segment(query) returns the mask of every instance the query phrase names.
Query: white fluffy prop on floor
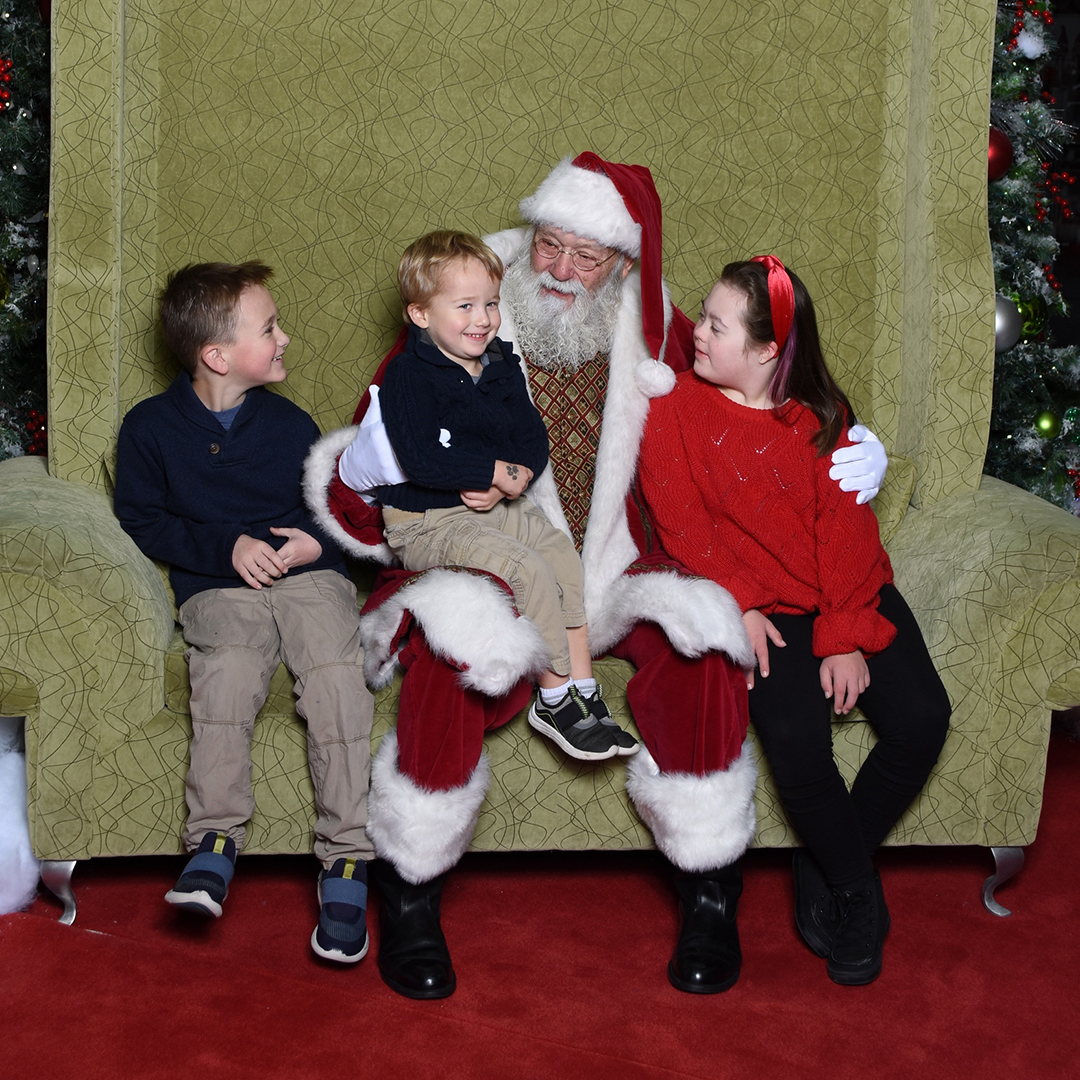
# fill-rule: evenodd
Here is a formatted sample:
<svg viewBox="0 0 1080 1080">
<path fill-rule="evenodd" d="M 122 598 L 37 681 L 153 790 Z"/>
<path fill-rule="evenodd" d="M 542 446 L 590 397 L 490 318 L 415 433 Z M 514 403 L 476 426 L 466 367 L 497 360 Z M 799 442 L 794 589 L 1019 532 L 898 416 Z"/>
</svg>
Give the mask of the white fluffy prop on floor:
<svg viewBox="0 0 1080 1080">
<path fill-rule="evenodd" d="M 22 718 L 0 717 L 0 914 L 23 910 L 31 904 L 36 894 L 40 865 L 30 846 L 26 800 L 25 759 L 22 750 Z"/>
</svg>

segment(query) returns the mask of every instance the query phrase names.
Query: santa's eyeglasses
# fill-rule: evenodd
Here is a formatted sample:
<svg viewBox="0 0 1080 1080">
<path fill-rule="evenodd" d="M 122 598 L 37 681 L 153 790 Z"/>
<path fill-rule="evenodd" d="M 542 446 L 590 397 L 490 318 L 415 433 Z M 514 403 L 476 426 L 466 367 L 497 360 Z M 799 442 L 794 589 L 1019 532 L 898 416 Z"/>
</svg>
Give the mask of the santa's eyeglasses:
<svg viewBox="0 0 1080 1080">
<path fill-rule="evenodd" d="M 566 249 L 548 237 L 536 236 L 533 241 L 533 248 L 538 255 L 545 260 L 551 261 L 557 258 L 562 253 L 569 255 L 574 266 L 582 272 L 590 272 L 607 262 L 618 254 L 617 249 L 605 258 L 600 258 L 592 252 Z"/>
</svg>

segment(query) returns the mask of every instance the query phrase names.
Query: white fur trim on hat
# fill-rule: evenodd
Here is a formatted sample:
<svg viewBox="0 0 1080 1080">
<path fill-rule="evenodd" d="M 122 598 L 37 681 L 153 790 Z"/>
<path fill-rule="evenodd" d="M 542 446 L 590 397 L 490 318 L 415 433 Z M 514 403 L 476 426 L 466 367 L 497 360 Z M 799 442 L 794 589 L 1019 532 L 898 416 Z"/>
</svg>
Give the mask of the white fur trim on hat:
<svg viewBox="0 0 1080 1080">
<path fill-rule="evenodd" d="M 536 225 L 545 225 L 569 231 L 584 239 L 591 239 L 638 259 L 641 252 L 641 227 L 632 217 L 615 185 L 606 175 L 573 165 L 571 158 L 561 160 L 541 183 L 534 194 L 521 200 L 519 208 L 523 218 Z"/>
<path fill-rule="evenodd" d="M 484 752 L 465 785 L 445 790 L 430 792 L 399 771 L 396 731 L 383 737 L 372 762 L 368 809 L 369 818 L 367 828 L 377 855 L 390 861 L 403 879 L 416 885 L 426 882 L 455 866 L 470 844 L 490 781 L 490 768 Z"/>
<path fill-rule="evenodd" d="M 740 755 L 728 768 L 700 776 L 687 773 L 663 773 L 644 746 L 630 761 L 627 770 L 627 790 L 642 820 L 650 830 L 658 849 L 679 869 L 689 873 L 702 873 L 732 864 L 743 854 L 753 838 L 756 822 L 754 796 L 758 768 L 748 741 Z"/>
</svg>

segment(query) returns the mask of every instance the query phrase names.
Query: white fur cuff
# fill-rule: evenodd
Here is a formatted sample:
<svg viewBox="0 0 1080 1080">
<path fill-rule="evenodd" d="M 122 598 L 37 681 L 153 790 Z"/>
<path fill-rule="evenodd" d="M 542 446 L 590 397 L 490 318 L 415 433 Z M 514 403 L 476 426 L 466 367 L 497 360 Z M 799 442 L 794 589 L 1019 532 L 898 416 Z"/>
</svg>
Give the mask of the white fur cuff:
<svg viewBox="0 0 1080 1080">
<path fill-rule="evenodd" d="M 337 458 L 351 444 L 359 430 L 359 425 L 336 430 L 327 434 L 313 444 L 304 463 L 303 488 L 306 503 L 316 521 L 347 554 L 362 559 L 372 559 L 386 566 L 396 565 L 396 560 L 386 544 L 364 544 L 344 528 L 330 511 L 329 488 L 337 472 Z"/>
<path fill-rule="evenodd" d="M 638 621 L 652 621 L 659 625 L 676 651 L 692 659 L 710 651 L 722 651 L 735 663 L 745 668 L 753 667 L 755 660 L 739 607 L 729 593 L 711 581 L 667 570 L 657 570 L 619 577 L 607 590 L 602 608 L 589 611 L 589 642 L 593 655 L 600 655 L 624 637 Z"/>
<path fill-rule="evenodd" d="M 757 774 L 756 764 L 749 743 L 744 743 L 742 753 L 727 769 L 700 776 L 684 773 L 662 773 L 653 758 L 644 747 L 630 760 L 627 771 L 627 790 L 642 820 L 651 831 L 657 847 L 674 865 L 685 872 L 702 873 L 732 864 L 742 855 L 752 840 L 756 824 L 754 797 Z"/>
<path fill-rule="evenodd" d="M 421 884 L 452 868 L 466 851 L 471 841 L 490 780 L 490 769 L 487 758 L 483 753 L 468 781 L 462 786 L 443 791 L 427 791 L 399 771 L 396 731 L 384 736 L 372 763 L 368 805 L 369 817 L 367 831 L 374 844 L 377 855 L 391 862 L 402 878 L 414 884 Z"/>
<path fill-rule="evenodd" d="M 438 567 L 425 572 L 401 587 L 375 610 L 360 618 L 360 627 L 365 656 L 365 676 L 370 686 L 377 689 L 387 685 L 393 676 L 397 658 L 388 651 L 406 610 L 410 611 L 422 629 L 428 645 L 435 654 L 465 668 L 460 677 L 462 684 L 494 698 L 507 693 L 522 679 L 535 676 L 549 665 L 549 654 L 538 629 L 529 618 L 516 616 L 511 597 L 485 575 Z"/>
</svg>

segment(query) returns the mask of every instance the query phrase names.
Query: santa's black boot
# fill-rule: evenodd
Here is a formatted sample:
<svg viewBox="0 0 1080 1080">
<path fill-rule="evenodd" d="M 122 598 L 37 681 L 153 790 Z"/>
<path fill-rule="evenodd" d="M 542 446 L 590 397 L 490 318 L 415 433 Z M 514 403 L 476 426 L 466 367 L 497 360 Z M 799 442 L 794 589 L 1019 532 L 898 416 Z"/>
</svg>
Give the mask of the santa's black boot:
<svg viewBox="0 0 1080 1080">
<path fill-rule="evenodd" d="M 709 872 L 675 876 L 675 887 L 679 897 L 682 927 L 676 947 L 668 967 L 668 978 L 673 986 L 684 991 L 704 994 L 719 993 L 732 987 L 740 975 L 741 953 L 736 922 L 737 907 L 742 888 L 741 872 L 735 864 Z"/>
<path fill-rule="evenodd" d="M 449 996 L 456 988 L 456 978 L 440 921 L 441 892 L 445 874 L 418 885 L 405 881 L 390 863 L 380 860 L 375 865 L 374 879 L 382 901 L 379 929 L 378 967 L 383 981 L 401 995 L 415 999 L 435 999 Z"/>
</svg>

